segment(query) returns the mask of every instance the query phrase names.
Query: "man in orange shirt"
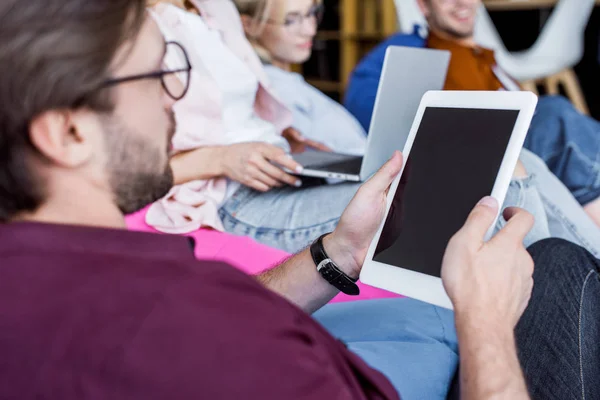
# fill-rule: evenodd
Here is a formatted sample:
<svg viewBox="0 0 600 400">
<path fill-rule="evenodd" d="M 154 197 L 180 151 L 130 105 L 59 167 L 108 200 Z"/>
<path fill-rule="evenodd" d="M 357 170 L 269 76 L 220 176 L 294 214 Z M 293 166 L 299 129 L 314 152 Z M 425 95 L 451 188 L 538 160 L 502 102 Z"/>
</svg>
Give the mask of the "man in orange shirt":
<svg viewBox="0 0 600 400">
<path fill-rule="evenodd" d="M 600 225 L 600 123 L 590 117 L 580 114 L 567 99 L 557 96 L 542 96 L 540 100 L 524 146 L 542 158 L 549 167 L 570 190 L 591 217 Z M 481 0 L 417 0 L 429 26 L 429 36 L 425 45 L 430 48 L 449 50 L 452 54 L 445 86 L 446 90 L 521 90 L 520 85 L 498 66 L 493 51 L 479 46 L 475 43 L 474 32 L 477 10 L 481 4 Z"/>
<path fill-rule="evenodd" d="M 445 90 L 520 90 L 519 84 L 500 69 L 496 62 L 494 51 L 477 45 L 474 39 L 474 29 L 477 10 L 481 4 L 481 0 L 417 0 L 429 24 L 429 35 L 426 42 L 428 48 L 449 50 L 452 54 L 445 86 Z"/>
</svg>

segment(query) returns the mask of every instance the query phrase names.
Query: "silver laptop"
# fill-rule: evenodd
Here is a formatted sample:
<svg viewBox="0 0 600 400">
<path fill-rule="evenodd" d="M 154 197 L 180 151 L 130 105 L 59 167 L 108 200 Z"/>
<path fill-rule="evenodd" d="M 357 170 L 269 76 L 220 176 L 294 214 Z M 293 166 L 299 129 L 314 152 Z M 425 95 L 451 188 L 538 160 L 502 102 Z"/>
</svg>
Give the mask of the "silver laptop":
<svg viewBox="0 0 600 400">
<path fill-rule="evenodd" d="M 392 155 L 395 150 L 402 150 L 409 134 L 415 116 L 423 95 L 429 90 L 443 90 L 451 53 L 446 51 L 409 47 L 391 46 L 387 48 L 370 127 L 364 156 L 358 156 L 312 150 L 293 155 L 294 160 L 304 167 L 303 172 L 297 175 L 325 178 L 332 178 L 350 181 L 364 181 L 379 169 Z"/>
</svg>

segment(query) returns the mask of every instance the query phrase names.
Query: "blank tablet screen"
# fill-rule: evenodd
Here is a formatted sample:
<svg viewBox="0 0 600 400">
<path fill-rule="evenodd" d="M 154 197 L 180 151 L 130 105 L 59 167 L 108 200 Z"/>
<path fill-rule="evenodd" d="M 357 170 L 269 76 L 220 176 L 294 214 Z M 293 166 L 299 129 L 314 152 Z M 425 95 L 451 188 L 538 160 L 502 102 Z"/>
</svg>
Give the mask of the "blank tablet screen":
<svg viewBox="0 0 600 400">
<path fill-rule="evenodd" d="M 374 255 L 375 261 L 419 272 L 440 278 L 442 258 L 449 240 L 463 225 L 469 213 L 481 198 L 491 193 L 520 110 L 474 109 L 428 107 L 425 111 L 416 136 L 400 183 Z"/>
</svg>

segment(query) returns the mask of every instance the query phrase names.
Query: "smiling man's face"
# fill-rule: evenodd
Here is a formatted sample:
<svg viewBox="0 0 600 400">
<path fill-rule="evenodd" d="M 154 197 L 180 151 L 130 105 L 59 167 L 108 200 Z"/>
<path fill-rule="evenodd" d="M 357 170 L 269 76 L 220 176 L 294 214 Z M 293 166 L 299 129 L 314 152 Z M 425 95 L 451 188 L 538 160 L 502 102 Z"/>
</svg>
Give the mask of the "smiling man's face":
<svg viewBox="0 0 600 400">
<path fill-rule="evenodd" d="M 481 0 L 419 0 L 420 7 L 426 18 L 431 29 L 449 36 L 456 39 L 469 39 L 473 37 L 477 10 L 481 3 Z"/>
</svg>

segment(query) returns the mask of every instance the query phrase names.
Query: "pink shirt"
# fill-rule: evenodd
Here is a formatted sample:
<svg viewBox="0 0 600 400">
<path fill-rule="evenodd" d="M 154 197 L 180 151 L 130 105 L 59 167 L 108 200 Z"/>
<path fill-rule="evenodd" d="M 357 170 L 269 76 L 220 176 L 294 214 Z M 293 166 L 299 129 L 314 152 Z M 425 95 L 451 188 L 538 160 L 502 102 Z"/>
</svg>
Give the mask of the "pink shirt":
<svg viewBox="0 0 600 400">
<path fill-rule="evenodd" d="M 190 32 L 194 23 L 202 23 L 199 17 L 168 4 L 160 4 L 153 8 L 153 15 L 167 40 L 174 40 L 183 45 L 187 52 L 193 67 L 189 91 L 186 96 L 175 104 L 174 110 L 178 128 L 173 139 L 174 152 L 191 150 L 204 146 L 228 144 L 225 140 L 225 127 L 222 119 L 223 99 L 219 88 L 205 66 L 201 58 L 202 44 Z M 158 230 L 167 233 L 188 233 L 203 227 L 224 230 L 217 211 L 227 195 L 227 179 L 221 178 L 208 180 L 198 180 L 175 186 L 165 197 L 151 206 L 146 216 L 146 222 Z M 292 123 L 292 114 L 273 93 L 268 82 L 266 74 L 258 57 L 245 37 L 238 11 L 232 1 L 214 0 L 192 0 L 208 27 L 219 32 L 224 43 L 235 55 L 242 59 L 259 80 L 259 86 L 255 103 L 255 113 L 261 118 L 272 123 L 279 134 Z M 175 61 L 166 59 L 167 66 Z"/>
</svg>

